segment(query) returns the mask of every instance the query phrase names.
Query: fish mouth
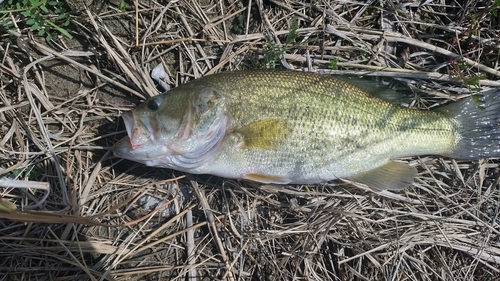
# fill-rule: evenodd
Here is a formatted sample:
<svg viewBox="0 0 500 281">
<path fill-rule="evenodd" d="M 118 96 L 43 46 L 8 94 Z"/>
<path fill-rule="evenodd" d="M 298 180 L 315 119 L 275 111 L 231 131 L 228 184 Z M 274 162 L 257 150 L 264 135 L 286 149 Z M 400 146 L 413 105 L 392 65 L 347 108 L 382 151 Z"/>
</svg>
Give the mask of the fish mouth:
<svg viewBox="0 0 500 281">
<path fill-rule="evenodd" d="M 153 133 L 152 135 L 150 122 L 145 118 L 134 118 L 134 115 L 132 111 L 129 111 L 122 114 L 121 116 L 124 122 L 130 143 L 130 147 L 134 150 L 141 146 L 142 146 L 152 141 Z"/>
<path fill-rule="evenodd" d="M 133 147 L 131 144 L 130 138 L 127 136 L 120 140 L 112 147 L 113 155 L 117 157 L 126 159 L 131 160 L 142 163 L 146 163 L 147 161 L 151 160 L 152 156 L 153 155 L 157 156 L 157 151 L 153 146 L 153 148 L 146 146 Z"/>
<path fill-rule="evenodd" d="M 127 136 L 118 141 L 112 148 L 114 155 L 121 158 L 133 160 L 139 162 L 147 160 L 151 157 L 151 147 L 154 147 L 153 142 L 153 135 L 151 130 L 150 122 L 145 118 L 138 118 L 131 110 L 121 115 L 125 125 L 127 133 Z"/>
<path fill-rule="evenodd" d="M 130 138 L 127 136 L 117 142 L 112 148 L 113 154 L 117 157 L 128 159 L 130 155 L 133 150 L 130 143 Z"/>
</svg>

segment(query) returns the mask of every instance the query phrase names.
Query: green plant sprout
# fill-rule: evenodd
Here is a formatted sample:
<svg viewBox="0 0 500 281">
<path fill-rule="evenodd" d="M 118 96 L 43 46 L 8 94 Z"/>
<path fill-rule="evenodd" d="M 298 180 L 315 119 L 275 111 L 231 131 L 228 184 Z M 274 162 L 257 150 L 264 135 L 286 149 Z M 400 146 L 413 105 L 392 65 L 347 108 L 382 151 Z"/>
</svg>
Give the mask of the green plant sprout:
<svg viewBox="0 0 500 281">
<path fill-rule="evenodd" d="M 44 36 L 47 41 L 51 41 L 54 36 L 54 31 L 56 31 L 71 39 L 72 35 L 62 27 L 68 26 L 71 22 L 71 18 L 64 7 L 62 1 L 32 0 L 8 0 L 0 4 L 0 25 L 7 29 L 13 27 L 7 14 L 11 13 L 21 18 L 21 22 L 23 22 L 39 35 Z M 55 23 L 57 21 L 59 25 Z"/>
<path fill-rule="evenodd" d="M 282 47 L 278 45 L 270 38 L 266 36 L 266 44 L 264 47 L 264 62 L 269 65 L 270 68 L 275 68 L 278 61 L 280 61 L 284 53 L 292 49 L 297 47 L 300 43 L 295 41 L 298 36 L 297 30 L 298 28 L 298 18 L 292 18 L 290 22 L 290 30 L 287 36 L 285 43 Z"/>
<path fill-rule="evenodd" d="M 40 168 L 37 168 L 33 166 L 29 166 L 31 167 L 23 168 L 19 168 L 12 171 L 13 175 L 16 177 L 20 177 L 27 178 L 30 180 L 37 180 L 43 172 Z"/>
<path fill-rule="evenodd" d="M 127 6 L 127 2 L 126 4 L 125 0 L 120 0 L 119 5 L 118 3 L 118 8 L 121 12 L 125 12 Z"/>
<path fill-rule="evenodd" d="M 339 69 L 338 64 L 338 59 L 334 58 L 335 59 L 330 60 L 328 66 L 329 69 L 333 70 L 337 70 Z"/>
</svg>

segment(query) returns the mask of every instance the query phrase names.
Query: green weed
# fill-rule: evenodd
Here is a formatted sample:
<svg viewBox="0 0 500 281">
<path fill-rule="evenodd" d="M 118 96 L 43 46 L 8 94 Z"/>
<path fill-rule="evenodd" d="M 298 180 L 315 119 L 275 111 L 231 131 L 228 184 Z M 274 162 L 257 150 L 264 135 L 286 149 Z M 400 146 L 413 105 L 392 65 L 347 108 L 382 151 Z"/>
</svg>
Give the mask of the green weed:
<svg viewBox="0 0 500 281">
<path fill-rule="evenodd" d="M 462 80 L 462 81 L 465 85 L 472 92 L 479 92 L 483 89 L 480 86 L 480 81 L 485 79 L 488 78 L 484 75 L 468 76 L 466 76 L 462 73 L 467 69 L 467 65 L 464 60 L 460 58 L 452 62 L 453 71 L 458 78 Z"/>
<path fill-rule="evenodd" d="M 337 70 L 339 69 L 338 64 L 338 59 L 333 59 L 329 61 L 328 68 L 332 70 Z"/>
<path fill-rule="evenodd" d="M 30 180 L 38 180 L 40 176 L 43 172 L 40 168 L 37 168 L 33 166 L 31 166 L 27 168 L 21 168 L 13 170 L 12 172 L 15 177 L 19 177 L 26 178 Z"/>
<path fill-rule="evenodd" d="M 284 45 L 280 46 L 273 41 L 273 39 L 266 36 L 266 43 L 264 47 L 264 63 L 270 68 L 275 68 L 277 64 L 282 58 L 284 53 L 288 52 L 288 51 L 297 47 L 301 43 L 296 41 L 298 35 L 297 30 L 299 25 L 297 18 L 292 18 L 290 22 L 290 29 L 288 34 Z"/>
<path fill-rule="evenodd" d="M 127 6 L 127 2 L 126 4 L 125 0 L 120 0 L 119 5 L 118 3 L 118 8 L 121 12 L 125 12 Z"/>
<path fill-rule="evenodd" d="M 0 25 L 7 29 L 13 28 L 10 18 L 7 14 L 12 13 L 14 17 L 19 18 L 19 22 L 25 24 L 30 27 L 32 31 L 37 32 L 37 35 L 44 36 L 47 41 L 51 41 L 57 31 L 59 33 L 69 38 L 73 38 L 65 28 L 71 23 L 71 18 L 64 6 L 62 1 L 32 0 L 8 0 L 0 4 Z"/>
<path fill-rule="evenodd" d="M 482 89 L 479 82 L 482 80 L 486 79 L 486 76 L 484 75 L 476 75 L 478 76 L 468 77 L 462 77 L 462 79 L 465 85 L 473 92 L 478 92 L 482 90 Z"/>
</svg>

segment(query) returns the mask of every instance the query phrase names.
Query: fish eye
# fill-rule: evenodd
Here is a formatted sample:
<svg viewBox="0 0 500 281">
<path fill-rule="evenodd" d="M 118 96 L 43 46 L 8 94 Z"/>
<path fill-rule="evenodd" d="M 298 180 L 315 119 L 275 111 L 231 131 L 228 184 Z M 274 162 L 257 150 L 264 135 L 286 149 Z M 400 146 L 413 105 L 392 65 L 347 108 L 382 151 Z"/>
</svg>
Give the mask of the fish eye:
<svg viewBox="0 0 500 281">
<path fill-rule="evenodd" d="M 161 103 L 160 99 L 158 98 L 154 98 L 149 101 L 148 102 L 147 107 L 152 111 L 156 111 L 159 107 Z"/>
</svg>

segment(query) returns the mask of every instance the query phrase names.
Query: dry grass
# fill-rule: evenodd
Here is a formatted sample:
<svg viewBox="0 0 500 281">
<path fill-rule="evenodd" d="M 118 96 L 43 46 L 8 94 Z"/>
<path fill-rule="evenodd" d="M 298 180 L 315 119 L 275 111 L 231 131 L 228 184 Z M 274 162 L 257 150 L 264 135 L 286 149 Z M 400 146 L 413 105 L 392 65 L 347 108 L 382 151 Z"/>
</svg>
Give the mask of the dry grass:
<svg viewBox="0 0 500 281">
<path fill-rule="evenodd" d="M 147 0 L 122 12 L 113 4 L 75 11 L 74 24 L 69 30 L 77 39 L 59 38 L 48 45 L 19 23 L 0 40 L 0 208 L 0 280 L 234 280 L 494 280 L 500 276 L 500 204 L 499 161 L 493 159 L 470 162 L 434 157 L 408 159 L 420 171 L 416 183 L 401 194 L 389 192 L 377 193 L 339 181 L 315 186 L 261 186 L 244 182 L 204 176 L 187 176 L 175 171 L 150 168 L 111 157 L 109 149 L 124 133 L 119 114 L 131 108 L 144 97 L 159 94 L 148 74 L 157 64 L 163 63 L 174 86 L 210 73 L 245 68 L 282 67 L 343 74 L 389 77 L 412 91 L 409 107 L 431 108 L 467 95 L 480 86 L 499 86 L 500 19 L 492 1 L 360 1 L 196 1 L 178 0 L 162 5 Z M 298 29 L 293 32 L 293 17 L 298 18 Z M 296 39 L 286 43 L 290 33 L 297 34 Z"/>
</svg>

